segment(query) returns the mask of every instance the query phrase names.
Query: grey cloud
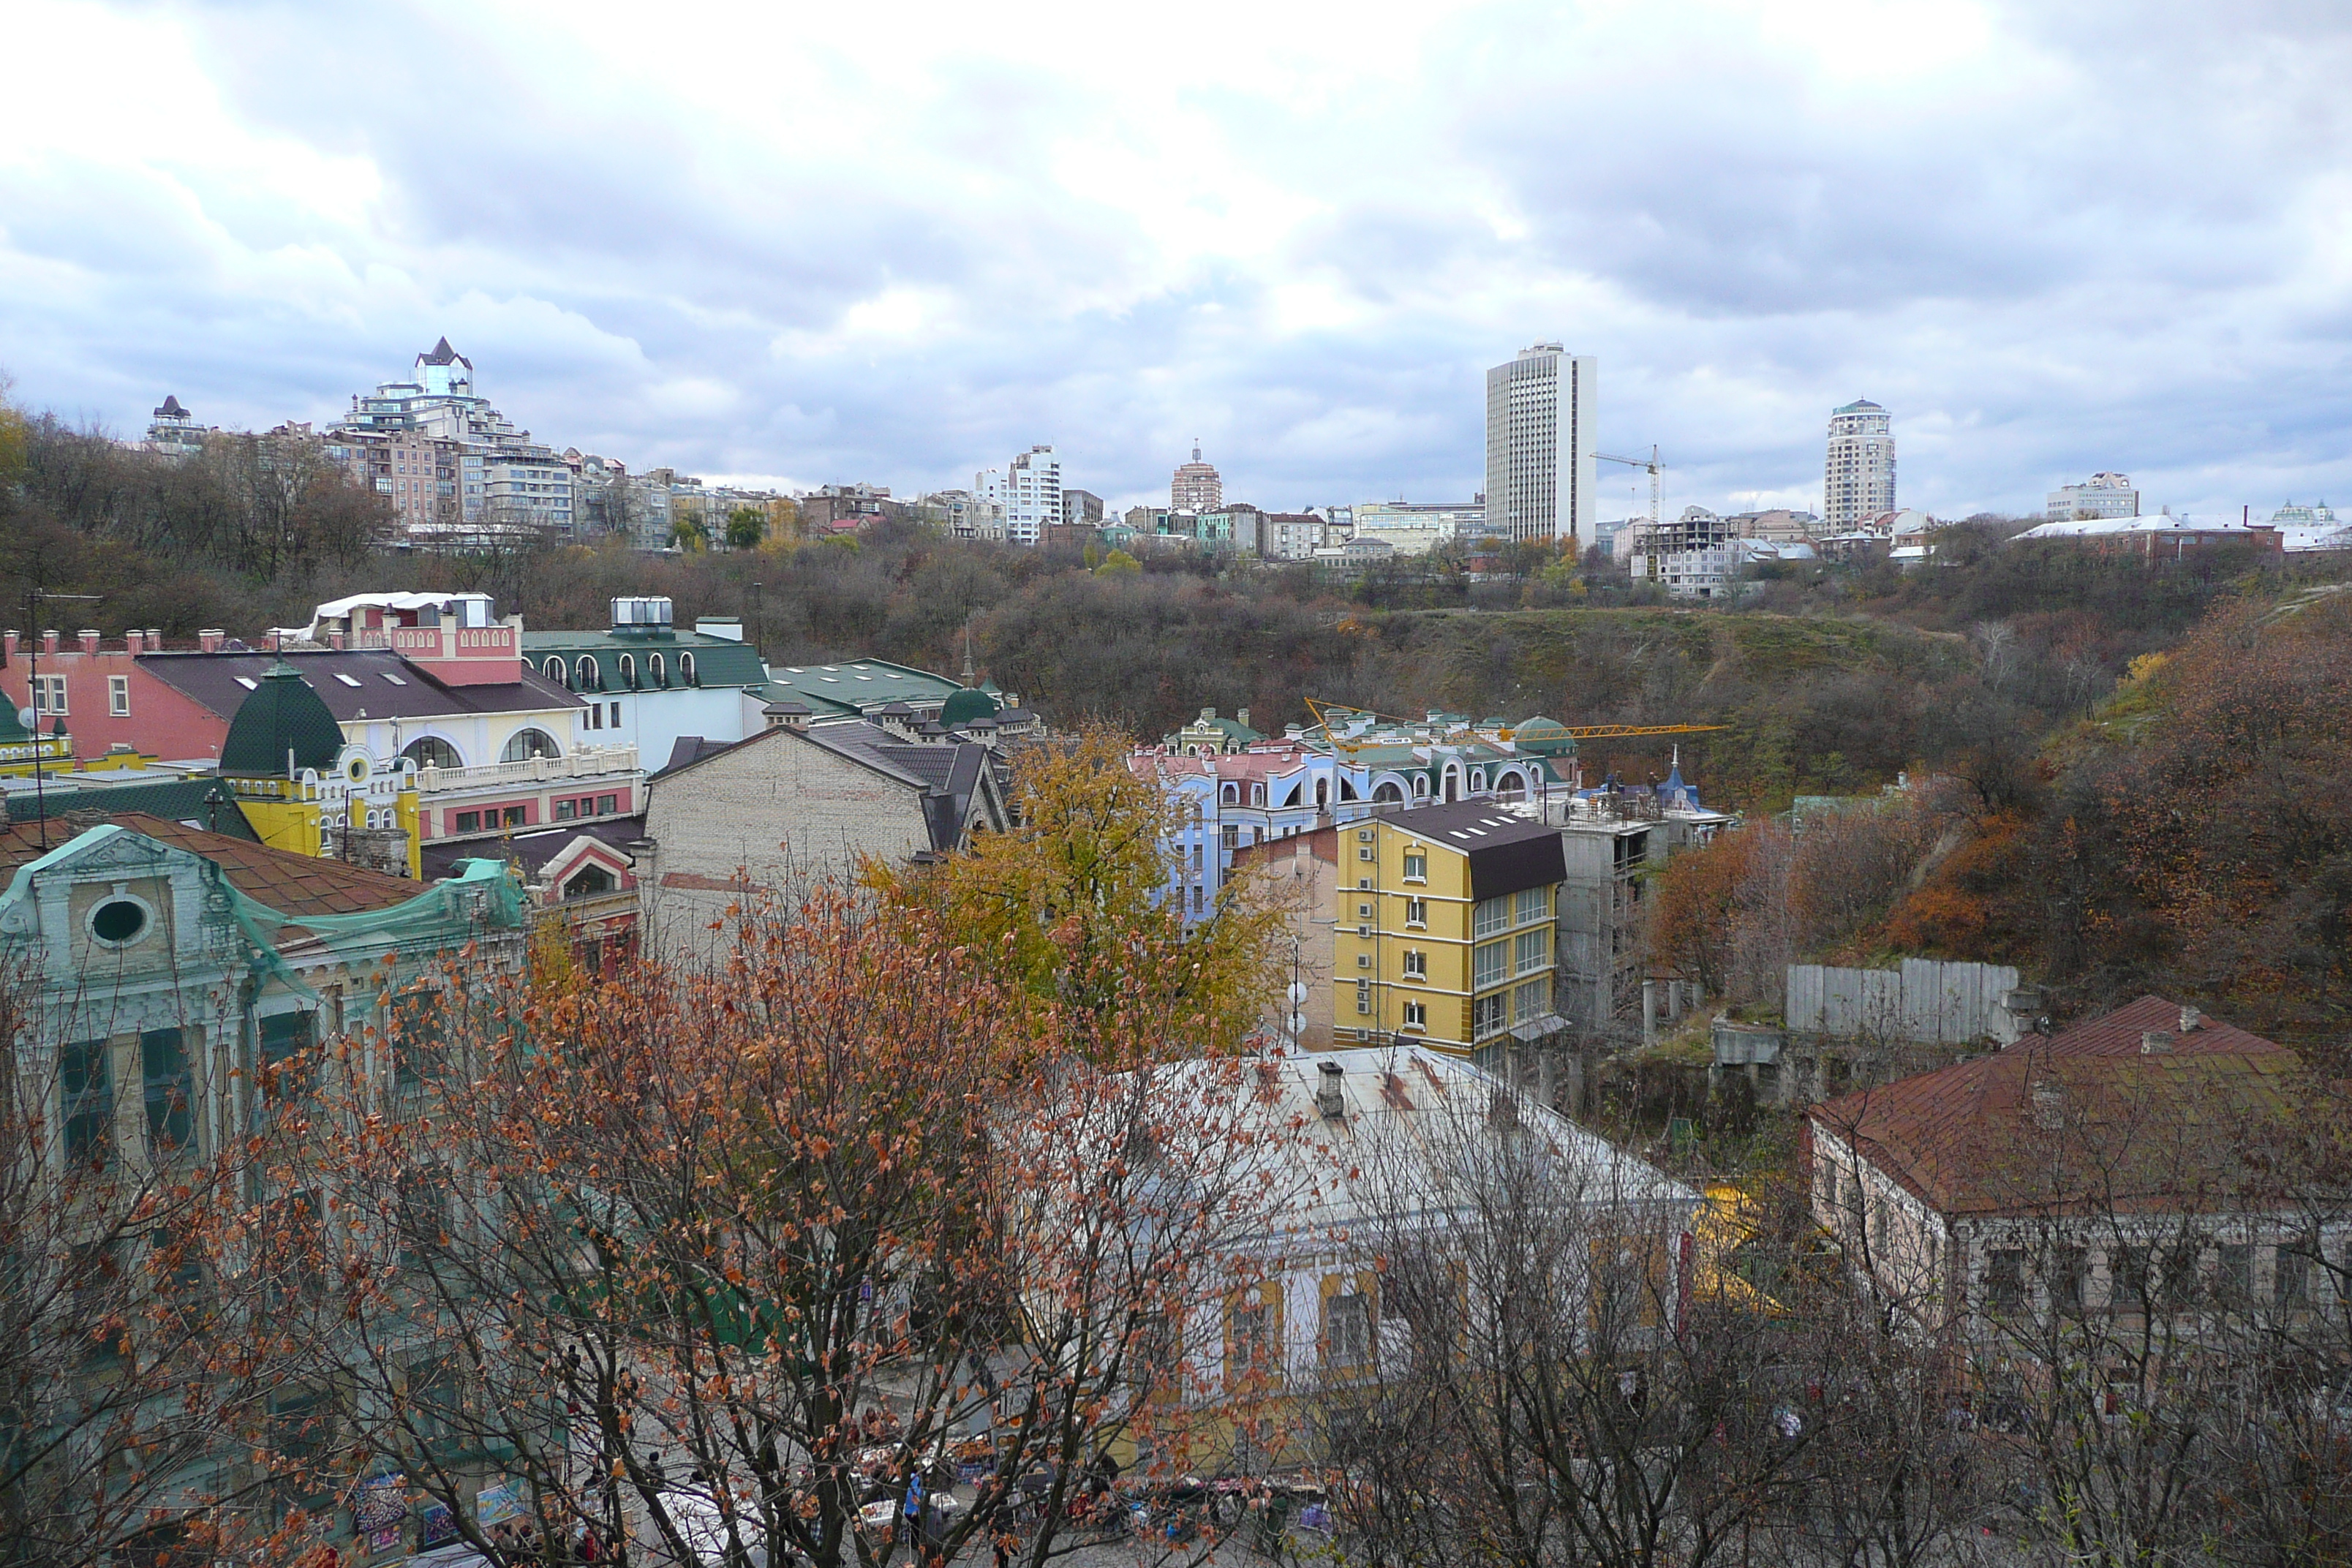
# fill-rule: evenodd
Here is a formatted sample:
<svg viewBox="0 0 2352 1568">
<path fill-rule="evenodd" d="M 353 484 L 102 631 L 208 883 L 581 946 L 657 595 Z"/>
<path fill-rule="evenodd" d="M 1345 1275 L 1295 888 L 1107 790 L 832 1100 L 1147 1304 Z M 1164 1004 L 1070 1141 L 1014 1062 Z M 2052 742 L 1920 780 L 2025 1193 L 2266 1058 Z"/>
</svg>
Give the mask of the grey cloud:
<svg viewBox="0 0 2352 1568">
<path fill-rule="evenodd" d="M 2343 163 L 2347 28 L 2328 7 L 2039 7 L 2003 14 L 1990 61 L 1900 92 L 1840 86 L 1789 45 L 1704 13 L 1664 14 L 1649 56 L 1596 58 L 1592 17 L 1547 7 L 1469 13 L 1440 29 L 1407 76 L 1296 102 L 1213 83 L 1171 101 L 1226 138 L 1231 178 L 1198 194 L 1206 243 L 1166 247 L 1154 213 L 1064 188 L 1055 163 L 1073 142 L 1150 145 L 1168 104 L 1027 60 L 935 60 L 900 80 L 825 58 L 778 93 L 845 83 L 850 151 L 822 158 L 706 114 L 690 81 L 644 82 L 604 54 L 604 38 L 479 13 L 284 7 L 192 12 L 199 70 L 247 126 L 372 166 L 383 189 L 356 223 L 195 170 L 68 160 L 0 168 L 0 340 L 25 395 L 137 426 L 163 390 L 240 423 L 326 415 L 447 331 L 509 414 L 544 438 L 702 470 L 952 484 L 1035 440 L 1057 441 L 1078 484 L 1115 496 L 1152 493 L 1197 433 L 1242 493 L 1266 504 L 1466 492 L 1479 482 L 1480 372 L 1532 338 L 1559 336 L 1601 357 L 1602 444 L 1666 450 L 1671 502 L 1815 490 L 1828 406 L 1865 393 L 1895 409 L 1906 501 L 2019 508 L 2095 466 L 2133 468 L 2155 500 L 2214 506 L 2350 483 L 2343 242 L 2312 206 Z M 845 312 L 895 287 L 943 305 L 912 332 L 841 334 Z M 1311 280 L 1340 296 L 1346 325 L 1286 321 L 1284 289 Z M 715 413 L 686 413 L 663 389 L 689 382 L 720 388 Z M 1288 231 L 1247 232 L 1265 191 Z M 1147 45 L 1132 70 L 1166 70 Z"/>
</svg>

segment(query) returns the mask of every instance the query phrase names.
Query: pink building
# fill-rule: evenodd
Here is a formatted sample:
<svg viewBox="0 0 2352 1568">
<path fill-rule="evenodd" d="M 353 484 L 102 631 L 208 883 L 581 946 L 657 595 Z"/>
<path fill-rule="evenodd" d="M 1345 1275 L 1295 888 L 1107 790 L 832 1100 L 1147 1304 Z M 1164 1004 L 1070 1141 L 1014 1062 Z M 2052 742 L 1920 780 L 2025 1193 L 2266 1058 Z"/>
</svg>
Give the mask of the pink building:
<svg viewBox="0 0 2352 1568">
<path fill-rule="evenodd" d="M 158 679 L 140 661 L 163 647 L 159 630 L 133 630 L 110 647 L 97 630 L 83 630 L 69 643 L 52 629 L 29 642 L 13 628 L 0 634 L 0 689 L 15 709 L 35 709 L 45 731 L 54 730 L 60 720 L 75 744 L 75 756 L 89 761 L 118 749 L 140 750 L 166 761 L 207 761 L 218 757 L 228 720 Z M 215 649 L 225 641 L 220 632 L 205 632 L 201 637 Z"/>
</svg>

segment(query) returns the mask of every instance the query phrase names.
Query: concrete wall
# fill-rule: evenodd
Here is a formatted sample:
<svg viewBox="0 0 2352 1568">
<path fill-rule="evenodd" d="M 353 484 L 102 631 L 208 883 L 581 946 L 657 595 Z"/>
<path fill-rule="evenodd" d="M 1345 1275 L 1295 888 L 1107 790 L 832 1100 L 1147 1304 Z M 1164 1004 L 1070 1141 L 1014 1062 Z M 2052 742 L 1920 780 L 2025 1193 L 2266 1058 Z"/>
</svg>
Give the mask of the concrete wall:
<svg viewBox="0 0 2352 1568">
<path fill-rule="evenodd" d="M 1792 1033 L 1925 1045 L 1963 1045 L 1989 1038 L 2008 1045 L 2019 1037 L 2019 1019 L 2005 1005 L 2005 998 L 2019 986 L 2019 972 L 2007 966 L 1910 959 L 1895 970 L 1869 970 L 1816 965 L 1788 966 L 1786 1024 Z"/>
</svg>

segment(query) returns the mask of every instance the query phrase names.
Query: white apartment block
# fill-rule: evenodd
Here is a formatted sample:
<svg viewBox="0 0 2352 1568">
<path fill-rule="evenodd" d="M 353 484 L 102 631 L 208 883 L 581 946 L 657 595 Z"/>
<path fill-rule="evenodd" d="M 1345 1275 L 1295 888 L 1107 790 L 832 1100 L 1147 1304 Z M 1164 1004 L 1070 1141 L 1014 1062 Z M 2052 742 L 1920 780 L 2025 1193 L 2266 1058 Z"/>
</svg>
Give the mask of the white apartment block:
<svg viewBox="0 0 2352 1568">
<path fill-rule="evenodd" d="M 1539 342 L 1521 351 L 1512 362 L 1490 369 L 1486 375 L 1485 521 L 1489 532 L 1513 541 L 1559 538 L 1572 544 L 1592 538 L 1597 519 L 1595 480 L 1596 361 L 1591 356 L 1570 356 L 1558 342 Z"/>
<path fill-rule="evenodd" d="M 2065 486 L 2049 492 L 2046 519 L 2053 521 L 2134 517 L 2140 514 L 2140 495 L 2127 475 L 2113 472 L 2095 473 L 2086 483 Z"/>
<path fill-rule="evenodd" d="M 1485 531 L 1486 508 L 1483 498 L 1468 502 L 1415 503 L 1404 501 L 1365 501 L 1349 510 L 1353 531 L 1359 534 L 1385 537 L 1393 532 L 1432 532 L 1440 542 L 1477 536 Z"/>
<path fill-rule="evenodd" d="M 1033 547 L 1042 542 L 1046 526 L 1062 521 L 1062 469 L 1053 445 L 1034 446 L 1029 451 L 1016 456 L 1003 473 L 991 469 L 975 476 L 974 498 L 1001 508 L 1006 542 Z"/>
<path fill-rule="evenodd" d="M 1888 411 L 1865 398 L 1834 409 L 1829 426 L 1823 494 L 1823 521 L 1830 532 L 1849 531 L 1864 520 L 1897 510 L 1895 454 Z"/>
<path fill-rule="evenodd" d="M 544 447 L 531 446 L 493 449 L 484 455 L 480 468 L 484 516 L 492 523 L 551 531 L 567 540 L 574 535 L 574 479 L 568 461 Z M 474 469 L 467 468 L 467 484 L 474 483 Z"/>
</svg>

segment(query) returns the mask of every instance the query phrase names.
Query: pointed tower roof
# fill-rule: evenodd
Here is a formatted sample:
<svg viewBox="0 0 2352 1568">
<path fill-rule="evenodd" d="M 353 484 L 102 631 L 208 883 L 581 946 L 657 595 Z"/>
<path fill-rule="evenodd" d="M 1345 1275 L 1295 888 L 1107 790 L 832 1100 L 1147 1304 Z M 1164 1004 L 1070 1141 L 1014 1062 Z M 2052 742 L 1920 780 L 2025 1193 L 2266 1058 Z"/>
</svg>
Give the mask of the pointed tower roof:
<svg viewBox="0 0 2352 1568">
<path fill-rule="evenodd" d="M 187 411 L 178 401 L 175 395 L 168 395 L 163 404 L 152 411 L 153 416 L 163 418 L 186 416 Z"/>
<path fill-rule="evenodd" d="M 220 771 L 224 773 L 283 778 L 290 763 L 293 770 L 331 768 L 343 744 L 343 736 L 327 704 L 283 656 L 259 679 L 233 718 L 221 753 Z"/>
<path fill-rule="evenodd" d="M 434 349 L 422 357 L 422 363 L 432 365 L 446 365 L 453 363 L 463 363 L 471 368 L 470 361 L 455 352 L 446 335 L 441 336 Z"/>
</svg>

